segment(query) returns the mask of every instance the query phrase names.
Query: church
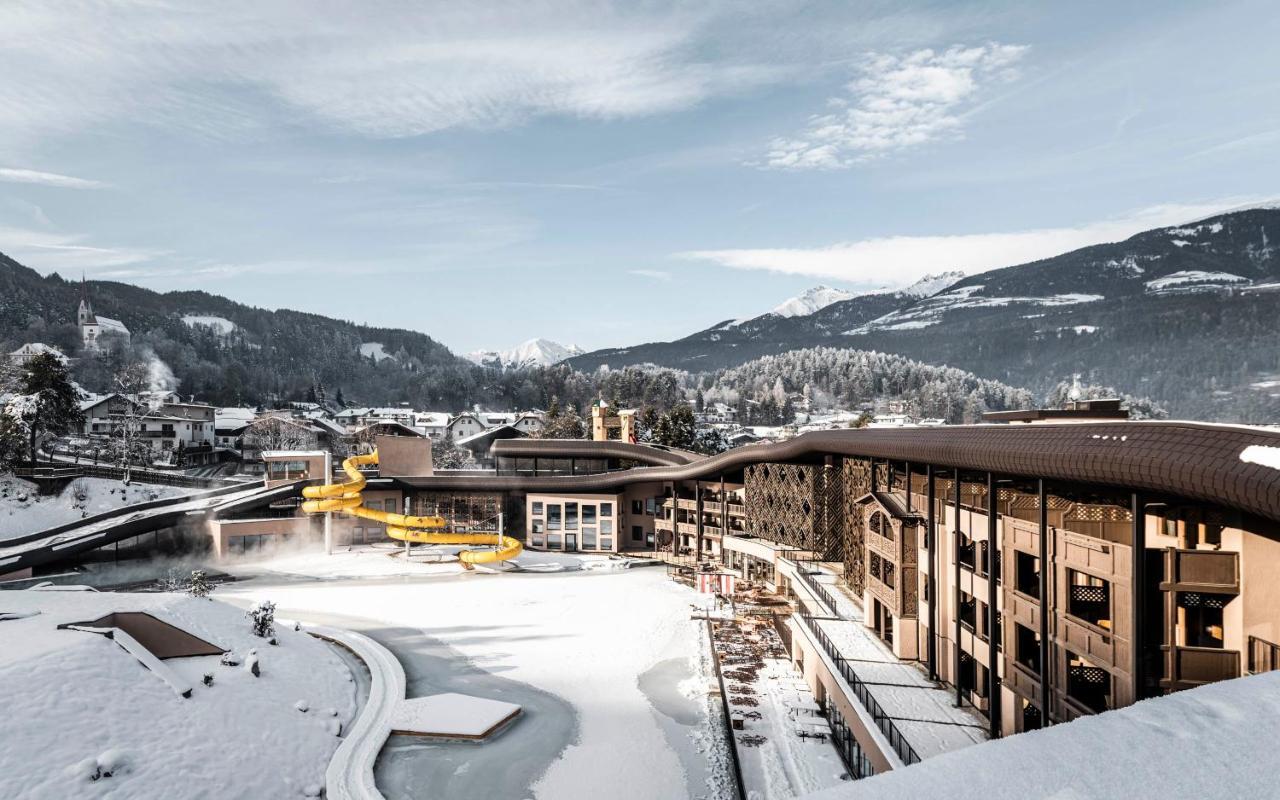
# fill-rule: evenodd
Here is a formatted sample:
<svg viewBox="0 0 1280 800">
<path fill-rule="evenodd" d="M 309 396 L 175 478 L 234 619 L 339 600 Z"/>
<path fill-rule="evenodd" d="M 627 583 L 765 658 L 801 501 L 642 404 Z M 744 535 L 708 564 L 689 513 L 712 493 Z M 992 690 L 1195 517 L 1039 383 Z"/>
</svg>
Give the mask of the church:
<svg viewBox="0 0 1280 800">
<path fill-rule="evenodd" d="M 97 315 L 93 311 L 89 300 L 86 282 L 82 276 L 82 288 L 81 297 L 77 313 L 77 319 L 81 334 L 83 348 L 87 351 L 97 352 L 100 348 L 100 339 L 111 334 L 122 338 L 123 343 L 127 344 L 131 337 L 130 331 L 121 321 Z"/>
</svg>

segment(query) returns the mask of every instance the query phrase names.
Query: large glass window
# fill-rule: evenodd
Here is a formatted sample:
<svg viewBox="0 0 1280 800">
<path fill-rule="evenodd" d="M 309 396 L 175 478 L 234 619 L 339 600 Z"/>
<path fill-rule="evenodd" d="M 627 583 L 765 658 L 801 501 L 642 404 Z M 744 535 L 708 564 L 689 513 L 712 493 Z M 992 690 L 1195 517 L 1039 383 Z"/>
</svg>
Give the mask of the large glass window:
<svg viewBox="0 0 1280 800">
<path fill-rule="evenodd" d="M 577 530 L 579 519 L 578 511 L 578 503 L 565 503 L 565 530 Z"/>
<path fill-rule="evenodd" d="M 614 530 L 613 526 L 614 524 L 611 519 L 602 519 L 599 524 L 600 532 L 603 535 L 607 535 L 612 534 Z"/>
<path fill-rule="evenodd" d="M 593 527 L 583 527 L 581 530 L 581 545 L 583 549 L 596 549 L 597 545 L 597 530 Z"/>
<path fill-rule="evenodd" d="M 544 503 L 540 501 L 532 503 L 532 509 L 531 514 L 534 516 L 539 516 L 543 515 L 544 511 Z"/>
<path fill-rule="evenodd" d="M 600 540 L 600 549 L 605 550 L 612 551 L 613 547 L 613 539 L 609 537 L 602 536 Z"/>
<path fill-rule="evenodd" d="M 549 533 L 547 537 L 547 548 L 557 550 L 562 549 L 562 538 L 561 534 L 555 533 Z"/>
<path fill-rule="evenodd" d="M 596 517 L 597 507 L 592 504 L 584 504 L 581 508 L 581 521 L 584 526 L 596 524 Z"/>
<path fill-rule="evenodd" d="M 545 524 L 543 520 L 535 519 L 532 522 L 532 532 L 535 534 L 542 534 L 545 530 Z"/>
<path fill-rule="evenodd" d="M 549 504 L 547 507 L 547 529 L 550 531 L 557 531 L 561 529 L 562 525 L 562 507 L 558 504 Z"/>
<path fill-rule="evenodd" d="M 600 504 L 599 511 L 601 517 L 613 517 L 613 503 L 606 502 Z"/>
</svg>

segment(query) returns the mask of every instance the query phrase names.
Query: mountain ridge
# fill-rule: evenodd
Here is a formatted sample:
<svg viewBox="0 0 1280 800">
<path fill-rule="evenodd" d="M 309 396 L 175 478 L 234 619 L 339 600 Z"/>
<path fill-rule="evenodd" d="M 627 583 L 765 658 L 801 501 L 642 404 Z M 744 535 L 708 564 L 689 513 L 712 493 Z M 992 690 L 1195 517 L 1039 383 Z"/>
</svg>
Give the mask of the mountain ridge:
<svg viewBox="0 0 1280 800">
<path fill-rule="evenodd" d="M 831 304 L 808 316 L 783 319 L 764 316 L 730 327 L 720 324 L 675 340 L 595 351 L 569 360 L 570 366 L 585 370 L 645 363 L 700 372 L 729 368 L 755 358 L 812 346 L 846 347 L 895 353 L 931 363 L 952 365 L 985 377 L 1043 391 L 1079 372 L 1092 382 L 1114 386 L 1164 402 L 1172 412 L 1208 419 L 1274 420 L 1280 416 L 1280 398 L 1253 387 L 1280 377 L 1280 254 L 1273 243 L 1280 231 L 1280 209 L 1263 207 L 1226 212 L 1188 223 L 1147 230 L 1119 242 L 1097 244 L 1048 258 L 962 277 L 934 294 L 916 298 L 901 290 L 860 295 Z"/>
</svg>

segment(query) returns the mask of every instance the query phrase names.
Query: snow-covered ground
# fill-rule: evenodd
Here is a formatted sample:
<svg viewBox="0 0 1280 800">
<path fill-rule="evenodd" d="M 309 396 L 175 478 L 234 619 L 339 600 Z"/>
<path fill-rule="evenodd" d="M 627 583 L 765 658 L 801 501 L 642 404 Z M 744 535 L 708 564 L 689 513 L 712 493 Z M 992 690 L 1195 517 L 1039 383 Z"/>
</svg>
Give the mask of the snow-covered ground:
<svg viewBox="0 0 1280 800">
<path fill-rule="evenodd" d="M 152 500 L 189 494 L 192 489 L 135 483 L 127 487 L 117 480 L 94 478 L 77 478 L 58 495 L 41 496 L 33 483 L 13 477 L 0 477 L 0 540 L 38 531 L 101 513 Z"/>
<path fill-rule="evenodd" d="M 324 784 L 324 770 L 339 741 L 334 731 L 350 722 L 355 711 L 355 686 L 350 672 L 330 646 L 284 625 L 277 628 L 278 647 L 253 635 L 242 611 L 225 603 L 170 594 L 127 594 L 32 590 L 0 592 L 0 611 L 36 614 L 0 623 L 0 798 L 135 798 L 142 800 L 179 797 L 298 798 Z M 91 633 L 56 629 L 57 624 L 92 620 L 112 611 L 145 611 L 244 658 L 256 649 L 261 675 L 255 678 L 244 666 L 223 666 L 218 656 L 169 659 L 161 663 L 194 690 L 186 700 L 115 642 Z M 100 764 L 123 763 L 110 777 L 89 778 Z M 202 683 L 206 672 L 215 676 L 211 687 Z"/>
<path fill-rule="evenodd" d="M 184 315 L 181 320 L 189 327 L 194 328 L 198 326 L 208 328 L 219 335 L 226 336 L 233 332 L 237 327 L 234 322 L 223 317 L 211 315 L 192 315 Z"/>
<path fill-rule="evenodd" d="M 656 798 L 730 796 L 721 720 L 710 712 L 704 623 L 689 616 L 697 594 L 667 579 L 664 569 L 579 569 L 546 574 L 461 572 L 457 565 L 413 565 L 416 575 L 384 553 L 369 552 L 335 556 L 293 556 L 275 563 L 228 567 L 248 578 L 217 592 L 245 604 L 262 598 L 278 602 L 281 615 L 357 627 L 389 647 L 405 664 L 411 689 L 458 692 L 518 703 L 529 712 L 494 741 L 461 752 L 446 745 L 410 745 L 432 765 L 449 764 L 427 782 L 402 775 L 404 797 L 419 792 L 446 795 L 465 788 L 473 796 Z M 652 680 L 640 680 L 656 666 L 675 661 L 679 691 L 655 693 Z M 526 553 L 519 560 L 530 565 L 568 559 Z M 508 795 L 510 773 L 526 775 L 520 794 Z M 355 564 L 364 578 L 346 579 L 331 576 L 350 573 Z M 608 559 L 575 559 L 585 567 Z M 563 722 L 554 722 L 557 706 L 564 708 Z M 539 719 L 555 723 L 540 729 Z"/>
<path fill-rule="evenodd" d="M 912 800 L 935 797 L 981 800 L 1036 800 L 1040 798 L 1217 798 L 1275 797 L 1277 770 L 1273 745 L 1280 737 L 1280 673 L 1268 672 L 1147 700 L 1129 707 L 949 753 L 903 769 L 811 795 L 807 800 Z"/>
</svg>

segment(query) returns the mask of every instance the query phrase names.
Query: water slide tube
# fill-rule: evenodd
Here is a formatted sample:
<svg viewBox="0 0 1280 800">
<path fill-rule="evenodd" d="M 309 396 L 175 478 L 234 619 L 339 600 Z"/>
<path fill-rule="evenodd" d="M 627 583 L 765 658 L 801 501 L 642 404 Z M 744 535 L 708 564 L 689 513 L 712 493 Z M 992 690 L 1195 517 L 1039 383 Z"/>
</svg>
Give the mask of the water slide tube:
<svg viewBox="0 0 1280 800">
<path fill-rule="evenodd" d="M 349 480 L 341 483 L 305 487 L 302 491 L 305 499 L 301 509 L 307 513 L 339 512 L 385 524 L 388 536 L 402 541 L 432 544 L 493 546 L 492 550 L 464 550 L 458 553 L 459 561 L 469 568 L 474 564 L 509 560 L 519 555 L 522 550 L 521 542 L 511 537 L 495 533 L 460 533 L 447 531 L 447 520 L 438 516 L 411 516 L 364 507 L 361 494 L 368 482 L 358 467 L 379 464 L 377 451 L 369 454 L 352 456 L 343 461 L 342 467 Z"/>
</svg>

